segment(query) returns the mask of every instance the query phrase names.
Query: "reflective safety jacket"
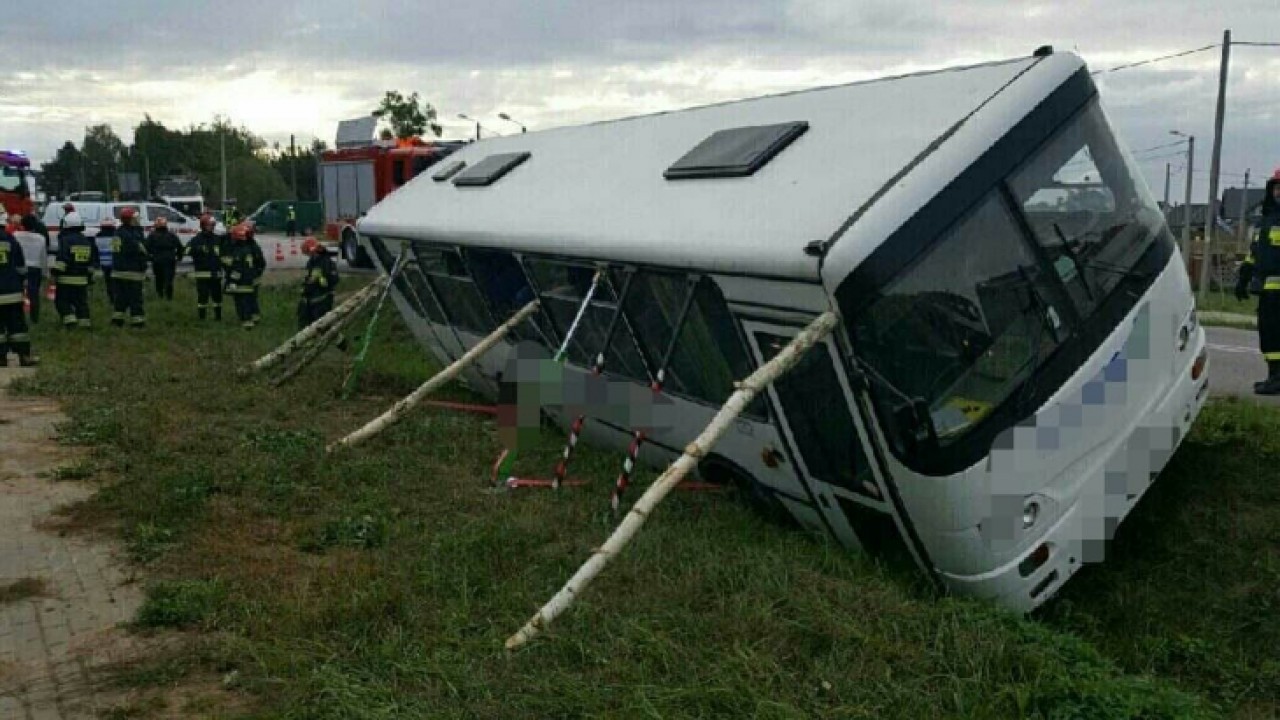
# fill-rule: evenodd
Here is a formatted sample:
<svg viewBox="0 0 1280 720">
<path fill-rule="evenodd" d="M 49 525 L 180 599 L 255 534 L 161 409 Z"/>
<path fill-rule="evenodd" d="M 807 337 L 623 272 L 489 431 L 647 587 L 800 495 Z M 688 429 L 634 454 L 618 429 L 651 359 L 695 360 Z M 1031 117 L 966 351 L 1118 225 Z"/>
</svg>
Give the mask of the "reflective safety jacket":
<svg viewBox="0 0 1280 720">
<path fill-rule="evenodd" d="M 54 262 L 51 267 L 51 273 L 56 279 L 56 284 L 68 286 L 87 286 L 92 276 L 93 268 L 99 265 L 99 256 L 95 242 L 79 231 L 65 230 L 60 233 L 59 248 Z"/>
<path fill-rule="evenodd" d="M 113 241 L 112 249 L 113 255 L 113 266 L 112 281 L 135 281 L 140 282 L 144 280 L 149 258 L 144 242 L 143 231 L 138 226 L 126 226 L 119 228 L 117 236 Z"/>
<path fill-rule="evenodd" d="M 22 304 L 23 300 L 23 292 L 27 270 L 25 257 L 21 246 L 13 236 L 0 228 L 0 305 Z"/>
<path fill-rule="evenodd" d="M 99 233 L 94 239 L 99 255 L 99 267 L 105 270 L 110 270 L 113 266 L 112 246 L 115 238 L 115 229 L 110 227 L 104 229 L 100 229 Z"/>
<path fill-rule="evenodd" d="M 310 303 L 320 303 L 332 298 L 339 279 L 336 263 L 328 253 L 324 252 L 311 257 L 306 265 L 303 283 L 303 298 Z"/>
<path fill-rule="evenodd" d="M 228 293 L 252 293 L 256 291 L 266 264 L 265 258 L 259 245 L 253 240 L 246 240 L 242 242 L 232 242 L 227 258 L 227 285 L 226 289 Z"/>
<path fill-rule="evenodd" d="M 180 239 L 177 235 L 167 230 L 157 230 L 146 237 L 145 246 L 153 264 L 168 263 L 177 263 L 183 255 L 184 249 Z"/>
<path fill-rule="evenodd" d="M 1259 230 L 1242 272 L 1251 273 L 1254 277 L 1253 288 L 1265 291 L 1280 291 L 1280 204 L 1274 198 L 1274 188 L 1280 184 L 1280 180 L 1272 179 L 1266 184 Z"/>
<path fill-rule="evenodd" d="M 210 231 L 201 231 L 191 240 L 186 249 L 186 253 L 192 258 L 194 279 L 211 279 L 220 277 L 223 264 L 223 259 L 227 252 L 225 238 L 217 235 Z"/>
</svg>

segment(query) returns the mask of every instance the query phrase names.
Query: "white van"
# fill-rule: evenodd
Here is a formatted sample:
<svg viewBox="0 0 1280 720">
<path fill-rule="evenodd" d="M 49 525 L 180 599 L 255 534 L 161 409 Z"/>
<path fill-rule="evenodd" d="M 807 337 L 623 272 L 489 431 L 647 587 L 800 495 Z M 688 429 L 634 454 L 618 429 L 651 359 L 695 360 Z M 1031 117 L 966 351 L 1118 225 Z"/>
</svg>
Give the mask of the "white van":
<svg viewBox="0 0 1280 720">
<path fill-rule="evenodd" d="M 126 208 L 133 208 L 138 212 L 140 225 L 149 232 L 154 225 L 156 218 L 165 217 L 171 231 L 178 235 L 185 245 L 199 232 L 199 218 L 186 215 L 170 207 L 158 203 L 144 202 L 72 202 L 85 224 L 85 234 L 90 237 L 96 236 L 102 219 L 110 216 L 118 222 L 122 211 Z M 54 202 L 47 207 L 42 221 L 51 229 L 51 250 L 56 252 L 57 248 L 56 232 L 65 213 L 62 208 L 63 202 Z M 218 234 L 225 234 L 225 226 L 220 222 L 216 222 L 214 231 Z"/>
</svg>

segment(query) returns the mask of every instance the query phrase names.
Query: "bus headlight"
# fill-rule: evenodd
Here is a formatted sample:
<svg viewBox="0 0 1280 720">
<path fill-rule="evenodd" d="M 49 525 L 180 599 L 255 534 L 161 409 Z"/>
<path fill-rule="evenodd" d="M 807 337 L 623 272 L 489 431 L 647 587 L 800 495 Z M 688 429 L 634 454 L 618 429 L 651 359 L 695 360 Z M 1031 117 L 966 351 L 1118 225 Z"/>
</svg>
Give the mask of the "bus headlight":
<svg viewBox="0 0 1280 720">
<path fill-rule="evenodd" d="M 1024 504 L 1022 520 L 1022 526 L 1024 530 L 1029 529 L 1035 524 L 1040 513 L 1040 506 L 1038 502 L 1034 500 L 1030 500 Z"/>
</svg>

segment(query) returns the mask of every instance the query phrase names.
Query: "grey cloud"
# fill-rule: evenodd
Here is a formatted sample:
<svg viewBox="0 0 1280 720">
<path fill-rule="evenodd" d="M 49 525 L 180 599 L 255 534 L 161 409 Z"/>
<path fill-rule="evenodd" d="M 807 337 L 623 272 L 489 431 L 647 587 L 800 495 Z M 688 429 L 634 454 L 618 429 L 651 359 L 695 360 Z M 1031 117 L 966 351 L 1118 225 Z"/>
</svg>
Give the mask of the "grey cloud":
<svg viewBox="0 0 1280 720">
<path fill-rule="evenodd" d="M 149 111 L 159 119 L 188 118 L 199 93 L 263 72 L 322 101 L 321 117 L 298 117 L 298 129 L 329 137 L 335 120 L 367 109 L 386 88 L 418 89 L 450 118 L 459 110 L 478 115 L 506 109 L 537 128 L 784 90 L 891 72 L 1024 54 L 1044 43 L 1078 51 L 1097 68 L 1216 42 L 1220 26 L 1234 26 L 1242 39 L 1280 40 L 1258 34 L 1277 27 L 1274 0 L 1237 0 L 1208 14 L 1203 2 L 1138 0 L 1010 3 L 1004 0 L 967 0 L 961 4 L 898 0 L 578 0 L 372 1 L 328 0 L 200 0 L 105 3 L 88 0 L 56 0 L 44 3 L 13 3 L 0 30 L 0 44 L 24 47 L 17 70 L 28 75 L 0 74 L 0 135 L 45 154 L 95 121 L 110 121 L 123 132 Z M 1168 141 L 1170 126 L 1196 134 L 1207 147 L 1215 85 L 1213 53 L 1099 78 L 1112 116 L 1130 146 L 1138 149 Z M 1240 50 L 1235 58 L 1224 166 L 1231 171 L 1279 164 L 1277 88 L 1279 50 Z M 172 98 L 152 87 L 131 90 L 131 83 L 159 77 L 174 81 Z M 1148 175 L 1162 181 L 1163 160 L 1147 161 Z M 283 128 L 262 128 L 269 139 L 279 139 Z"/>
</svg>

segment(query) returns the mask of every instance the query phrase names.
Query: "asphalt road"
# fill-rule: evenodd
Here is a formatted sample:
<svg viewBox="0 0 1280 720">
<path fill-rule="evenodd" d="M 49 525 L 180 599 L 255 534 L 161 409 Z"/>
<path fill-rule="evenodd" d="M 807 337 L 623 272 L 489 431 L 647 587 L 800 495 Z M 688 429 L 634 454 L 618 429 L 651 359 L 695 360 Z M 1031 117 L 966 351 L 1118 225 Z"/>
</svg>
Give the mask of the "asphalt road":
<svg viewBox="0 0 1280 720">
<path fill-rule="evenodd" d="M 1266 364 L 1259 352 L 1256 331 L 1217 327 L 1205 327 L 1210 355 L 1210 393 L 1214 396 L 1232 395 L 1280 406 L 1280 396 L 1258 396 L 1253 394 L 1253 383 L 1264 378 L 1267 371 Z"/>
<path fill-rule="evenodd" d="M 302 237 L 288 238 L 282 234 L 259 233 L 257 239 L 266 259 L 268 270 L 302 270 L 305 266 L 308 258 L 301 252 Z M 340 272 L 344 274 L 372 274 L 377 272 L 371 269 L 359 269 L 349 267 L 346 262 L 335 255 Z M 187 260 L 179 268 L 179 274 L 190 272 L 191 266 Z"/>
</svg>

